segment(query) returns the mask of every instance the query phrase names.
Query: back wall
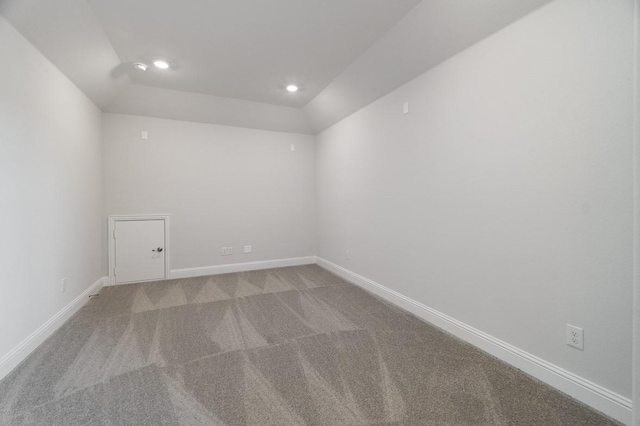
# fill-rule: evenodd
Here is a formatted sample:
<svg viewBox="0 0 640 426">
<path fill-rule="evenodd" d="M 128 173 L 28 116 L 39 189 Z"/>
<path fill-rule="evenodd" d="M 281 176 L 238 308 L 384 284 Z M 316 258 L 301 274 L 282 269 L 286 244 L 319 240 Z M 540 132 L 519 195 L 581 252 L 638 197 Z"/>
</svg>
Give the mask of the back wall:
<svg viewBox="0 0 640 426">
<path fill-rule="evenodd" d="M 108 215 L 167 213 L 171 215 L 171 269 L 177 269 L 315 255 L 315 158 L 313 136 L 127 115 L 103 114 L 103 154 L 105 209 L 104 224 Z M 234 255 L 221 257 L 222 246 L 233 246 Z M 243 254 L 243 245 L 252 245 L 252 254 Z M 141 140 L 141 131 L 148 131 L 148 140 Z M 105 252 L 102 264 L 106 274 L 107 257 Z"/>
</svg>

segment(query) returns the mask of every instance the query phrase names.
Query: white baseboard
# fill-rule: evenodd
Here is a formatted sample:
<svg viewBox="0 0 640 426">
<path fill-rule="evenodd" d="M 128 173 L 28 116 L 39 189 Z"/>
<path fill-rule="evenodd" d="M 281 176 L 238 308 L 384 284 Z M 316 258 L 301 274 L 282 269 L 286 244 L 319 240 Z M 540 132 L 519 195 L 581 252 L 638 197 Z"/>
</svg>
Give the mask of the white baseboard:
<svg viewBox="0 0 640 426">
<path fill-rule="evenodd" d="M 6 376 L 35 350 L 41 344 L 50 336 L 66 321 L 82 307 L 89 299 L 89 295 L 96 293 L 102 288 L 108 277 L 101 277 L 93 284 L 57 313 L 8 353 L 3 356 L 0 360 L 0 380 Z"/>
<path fill-rule="evenodd" d="M 520 349 L 457 320 L 438 311 L 338 265 L 318 257 L 317 264 L 351 282 L 403 308 L 438 327 L 443 329 L 511 365 L 607 415 L 625 424 L 631 424 L 632 412 L 632 404 L 631 400 Z"/>
<path fill-rule="evenodd" d="M 170 279 L 184 278 L 231 273 L 285 267 L 313 264 L 316 263 L 316 256 L 301 257 L 261 261 L 248 262 L 220 265 L 179 269 L 174 269 L 170 271 Z"/>
</svg>

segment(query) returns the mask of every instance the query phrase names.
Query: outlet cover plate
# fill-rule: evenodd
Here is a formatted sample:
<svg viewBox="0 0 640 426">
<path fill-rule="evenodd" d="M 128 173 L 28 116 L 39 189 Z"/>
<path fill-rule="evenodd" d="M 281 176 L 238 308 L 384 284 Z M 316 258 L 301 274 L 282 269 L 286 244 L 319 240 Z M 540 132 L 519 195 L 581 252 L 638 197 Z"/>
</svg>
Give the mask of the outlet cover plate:
<svg viewBox="0 0 640 426">
<path fill-rule="evenodd" d="M 583 329 L 569 324 L 567 324 L 566 331 L 566 341 L 569 346 L 572 346 L 581 350 L 584 350 L 584 333 Z"/>
</svg>

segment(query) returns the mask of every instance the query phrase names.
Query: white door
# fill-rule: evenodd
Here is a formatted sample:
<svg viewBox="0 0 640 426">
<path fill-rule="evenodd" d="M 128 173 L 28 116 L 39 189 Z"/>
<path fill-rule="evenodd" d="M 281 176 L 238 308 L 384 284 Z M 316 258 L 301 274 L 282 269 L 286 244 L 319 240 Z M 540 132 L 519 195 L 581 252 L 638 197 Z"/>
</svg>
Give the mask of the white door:
<svg viewBox="0 0 640 426">
<path fill-rule="evenodd" d="M 114 235 L 115 247 L 115 283 L 122 283 L 165 279 L 165 220 L 123 220 L 115 221 Z"/>
</svg>

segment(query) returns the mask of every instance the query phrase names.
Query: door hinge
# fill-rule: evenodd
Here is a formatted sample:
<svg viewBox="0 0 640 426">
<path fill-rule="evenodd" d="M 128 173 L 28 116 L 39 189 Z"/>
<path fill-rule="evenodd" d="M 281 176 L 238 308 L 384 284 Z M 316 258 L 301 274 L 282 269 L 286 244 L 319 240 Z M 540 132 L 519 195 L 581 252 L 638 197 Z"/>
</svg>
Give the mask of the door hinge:
<svg viewBox="0 0 640 426">
<path fill-rule="evenodd" d="M 114 266 L 113 271 L 114 278 L 116 275 L 116 269 Z"/>
<path fill-rule="evenodd" d="M 113 233 L 113 238 L 116 239 L 116 231 L 114 228 Z"/>
</svg>

